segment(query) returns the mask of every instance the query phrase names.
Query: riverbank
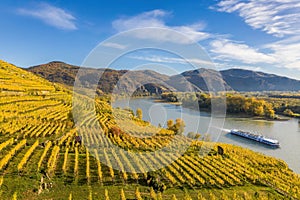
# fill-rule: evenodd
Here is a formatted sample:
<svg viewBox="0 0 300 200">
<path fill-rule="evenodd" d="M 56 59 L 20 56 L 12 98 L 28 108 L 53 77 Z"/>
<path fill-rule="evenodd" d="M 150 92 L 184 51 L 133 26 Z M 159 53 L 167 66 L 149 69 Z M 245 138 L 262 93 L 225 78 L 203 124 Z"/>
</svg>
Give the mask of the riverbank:
<svg viewBox="0 0 300 200">
<path fill-rule="evenodd" d="M 226 115 L 226 116 L 234 118 L 240 118 L 253 120 L 258 121 L 288 121 L 291 119 L 283 116 L 278 117 L 274 119 L 267 118 L 263 117 L 255 116 L 250 116 L 246 114 L 238 113 L 230 113 Z"/>
<path fill-rule="evenodd" d="M 226 116 L 228 116 L 238 118 L 242 118 L 256 120 L 276 121 L 286 121 L 290 120 L 290 118 L 283 116 L 275 116 L 277 117 L 273 119 L 265 117 L 257 116 L 253 116 L 243 113 L 228 113 L 227 111 Z M 153 98 L 149 98 L 154 101 L 152 102 L 159 103 L 165 103 L 177 106 L 182 106 L 182 107 L 197 111 L 199 110 L 207 112 L 210 112 L 210 109 L 206 108 L 200 108 L 196 109 L 191 106 L 186 106 L 180 102 L 171 102 L 164 99 L 158 98 L 159 97 L 155 98 L 151 97 Z"/>
<path fill-rule="evenodd" d="M 182 106 L 182 103 L 180 102 L 173 102 L 167 101 L 163 99 L 157 98 L 150 98 L 156 103 L 167 103 L 172 105 L 181 106 Z"/>
<path fill-rule="evenodd" d="M 285 160 L 292 169 L 294 171 L 300 174 L 300 165 L 299 167 L 300 149 L 299 145 L 300 137 L 300 127 L 297 119 L 291 118 L 287 121 L 274 120 L 272 121 L 259 118 L 255 118 L 243 115 L 232 114 L 228 114 L 225 119 L 225 122 L 219 126 L 214 127 L 223 131 L 220 135 L 212 135 L 212 140 L 216 139 L 216 141 L 223 143 L 231 144 L 244 147 L 270 156 Z M 143 112 L 143 119 L 150 122 L 157 127 L 160 123 L 163 127 L 167 120 L 170 119 L 182 118 L 185 122 L 185 132 L 196 132 L 202 134 L 206 134 L 211 124 L 212 117 L 209 112 L 205 112 L 201 108 L 201 112 L 172 104 L 167 102 L 159 101 L 154 102 L 159 98 L 134 98 L 130 99 L 130 105 L 126 100 L 122 100 L 115 102 L 114 106 L 122 108 L 128 106 L 133 110 L 141 108 Z M 268 137 L 277 139 L 282 146 L 278 149 L 271 149 L 257 143 L 242 138 L 238 138 L 226 133 L 226 130 L 230 130 L 232 129 L 238 129 L 260 133 Z M 152 108 L 152 112 L 148 112 Z M 156 108 L 162 108 L 160 109 L 154 109 Z"/>
</svg>

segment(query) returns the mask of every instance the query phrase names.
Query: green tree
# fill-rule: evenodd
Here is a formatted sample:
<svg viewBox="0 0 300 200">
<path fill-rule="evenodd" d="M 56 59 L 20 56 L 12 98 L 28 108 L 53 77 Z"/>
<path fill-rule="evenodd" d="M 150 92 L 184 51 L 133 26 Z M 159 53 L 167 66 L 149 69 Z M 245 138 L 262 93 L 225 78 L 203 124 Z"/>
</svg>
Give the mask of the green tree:
<svg viewBox="0 0 300 200">
<path fill-rule="evenodd" d="M 195 138 L 197 140 L 201 138 L 201 134 L 200 133 L 196 133 Z"/>
<path fill-rule="evenodd" d="M 284 115 L 289 116 L 293 116 L 294 114 L 292 110 L 290 109 L 285 109 L 283 113 Z"/>
<path fill-rule="evenodd" d="M 246 100 L 243 106 L 243 109 L 245 113 L 251 114 L 251 100 L 249 99 L 247 100 Z"/>
<path fill-rule="evenodd" d="M 264 112 L 266 117 L 269 118 L 274 119 L 275 117 L 275 111 L 273 109 L 271 104 L 267 104 L 266 103 Z"/>
<path fill-rule="evenodd" d="M 143 116 L 142 110 L 139 108 L 137 108 L 136 113 L 137 118 L 141 120 L 142 120 Z"/>
<path fill-rule="evenodd" d="M 183 134 L 185 126 L 185 123 L 182 119 L 178 118 L 177 117 L 176 122 L 174 126 L 174 129 L 175 133 L 179 135 Z"/>
<path fill-rule="evenodd" d="M 211 141 L 211 135 L 207 133 L 205 133 L 203 137 L 203 140 L 206 141 Z"/>
<path fill-rule="evenodd" d="M 196 135 L 196 133 L 192 132 L 188 132 L 187 137 L 193 139 L 195 139 Z"/>
<path fill-rule="evenodd" d="M 254 105 L 253 113 L 254 115 L 259 116 L 263 116 L 264 114 L 264 107 L 261 105 L 254 104 L 253 107 Z"/>
<path fill-rule="evenodd" d="M 175 122 L 171 119 L 167 121 L 167 126 L 169 130 L 173 130 L 174 123 Z"/>
</svg>

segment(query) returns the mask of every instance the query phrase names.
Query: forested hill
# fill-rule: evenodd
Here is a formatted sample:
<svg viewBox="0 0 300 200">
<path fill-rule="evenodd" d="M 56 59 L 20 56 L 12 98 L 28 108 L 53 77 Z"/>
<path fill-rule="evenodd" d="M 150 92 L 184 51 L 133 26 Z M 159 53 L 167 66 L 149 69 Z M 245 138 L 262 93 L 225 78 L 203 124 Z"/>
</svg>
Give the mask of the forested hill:
<svg viewBox="0 0 300 200">
<path fill-rule="evenodd" d="M 150 80 L 153 83 L 160 81 L 165 81 L 169 79 L 169 77 L 165 75 L 160 74 L 154 71 L 147 70 L 143 71 L 136 71 L 120 70 L 108 69 L 82 68 L 80 73 L 81 75 L 80 79 L 84 79 L 86 85 L 92 82 L 94 83 L 98 81 L 98 88 L 100 92 L 108 93 L 112 92 L 115 87 L 121 78 L 122 77 L 127 79 L 129 81 L 122 81 L 122 86 L 125 92 L 131 91 L 135 91 L 135 85 L 144 85 L 142 82 L 146 80 Z M 64 84 L 68 86 L 73 86 L 74 84 L 75 78 L 80 67 L 57 61 L 54 61 L 49 63 L 35 66 L 27 68 L 27 70 L 44 78 L 50 81 Z M 161 86 L 158 87 L 154 84 L 147 84 L 145 90 L 149 91 L 158 89 L 158 90 L 166 89 Z M 101 73 L 101 77 L 99 81 L 95 80 L 95 74 L 98 74 Z M 125 77 L 122 76 L 125 75 Z"/>
<path fill-rule="evenodd" d="M 85 70 L 86 77 L 92 77 L 95 72 L 103 71 L 98 87 L 99 91 L 106 93 L 112 92 L 113 89 L 123 75 L 125 74 L 128 79 L 128 82 L 122 82 L 123 91 L 133 91 L 133 85 L 137 85 L 141 84 L 145 86 L 141 90 L 141 92 L 148 92 L 150 93 L 176 89 L 178 91 L 183 91 L 195 89 L 207 91 L 206 84 L 204 80 L 206 78 L 213 81 L 219 81 L 223 83 L 226 90 L 245 91 L 296 91 L 300 90 L 300 81 L 277 75 L 254 71 L 241 69 L 231 69 L 220 71 L 221 76 L 220 77 L 216 71 L 209 69 L 203 69 L 187 71 L 175 76 L 169 76 L 148 70 L 144 71 L 135 71 L 121 70 L 84 68 Z M 49 81 L 61 83 L 69 86 L 73 86 L 74 81 L 79 68 L 80 67 L 61 62 L 56 61 L 27 68 L 28 71 L 38 74 Z M 152 84 L 142 84 L 144 80 L 150 80 Z M 162 82 L 167 84 L 169 88 L 157 83 Z M 187 82 L 193 83 L 192 88 Z"/>
<path fill-rule="evenodd" d="M 104 98 L 91 99 L 82 95 L 81 100 L 76 109 L 72 110 L 72 92 L 58 84 L 50 82 L 6 62 L 0 60 L 0 199 L 107 199 L 235 199 L 300 199 L 300 176 L 292 172 L 284 161 L 257 153 L 250 150 L 228 144 L 214 143 L 198 140 L 192 140 L 176 132 L 176 124 L 165 129 L 152 126 L 129 110 L 117 108 L 113 109 Z M 79 127 L 74 125 L 74 114 L 81 115 L 83 120 Z M 189 142 L 189 146 L 183 154 L 176 153 L 185 142 Z M 200 154 L 204 149 L 210 149 L 207 156 Z M 76 136 L 81 136 L 79 142 Z M 159 151 L 166 148 L 168 151 Z M 223 151 L 219 152 L 220 147 Z"/>
<path fill-rule="evenodd" d="M 233 90 L 240 91 L 296 91 L 300 90 L 300 82 L 299 80 L 291 79 L 286 77 L 260 72 L 248 70 L 238 69 L 228 69 L 230 70 L 226 70 L 219 72 L 221 73 L 223 77 L 225 82 L 232 87 Z"/>
</svg>

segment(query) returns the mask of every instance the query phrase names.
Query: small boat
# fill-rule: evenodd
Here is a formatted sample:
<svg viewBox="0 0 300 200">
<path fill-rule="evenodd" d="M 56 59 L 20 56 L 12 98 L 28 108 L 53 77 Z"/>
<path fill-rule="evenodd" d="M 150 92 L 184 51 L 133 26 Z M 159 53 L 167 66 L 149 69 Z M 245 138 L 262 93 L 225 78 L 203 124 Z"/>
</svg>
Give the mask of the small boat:
<svg viewBox="0 0 300 200">
<path fill-rule="evenodd" d="M 231 130 L 230 129 L 230 134 L 236 135 L 242 137 L 256 141 L 261 143 L 275 147 L 279 147 L 280 146 L 279 141 L 274 139 L 268 138 L 262 135 L 252 134 L 254 133 L 239 130 L 235 129 Z"/>
</svg>

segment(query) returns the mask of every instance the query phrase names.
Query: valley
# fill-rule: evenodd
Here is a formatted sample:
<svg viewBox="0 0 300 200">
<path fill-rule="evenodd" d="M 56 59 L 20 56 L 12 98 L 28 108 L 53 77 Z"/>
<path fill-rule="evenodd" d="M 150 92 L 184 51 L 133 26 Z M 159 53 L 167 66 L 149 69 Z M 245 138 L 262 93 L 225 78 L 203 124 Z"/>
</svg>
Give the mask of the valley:
<svg viewBox="0 0 300 200">
<path fill-rule="evenodd" d="M 2 199 L 115 199 L 217 199 L 221 198 L 232 199 L 274 199 L 299 198 L 299 192 L 300 180 L 298 175 L 291 170 L 285 162 L 244 148 L 228 144 L 192 140 L 182 135 L 176 135 L 173 131 L 163 128 L 158 128 L 142 120 L 129 110 L 113 108 L 104 98 L 95 100 L 95 108 L 90 106 L 92 99 L 82 97 L 82 105 L 78 111 L 84 118 L 84 122 L 80 127 L 76 127 L 73 122 L 74 112 L 70 115 L 72 107 L 72 92 L 61 84 L 48 81 L 5 62 L 1 61 L 0 85 L 1 89 L 0 154 L 0 168 L 1 172 L 0 193 Z M 187 150 L 183 154 L 179 154 L 178 149 L 188 143 Z M 218 145 L 224 149 L 224 154 L 219 154 L 217 150 Z M 124 122 L 125 129 L 119 129 L 119 120 Z M 167 146 L 167 151 L 155 152 Z M 97 115 L 90 115 L 94 110 Z M 206 148 L 211 149 L 205 153 Z M 75 136 L 80 136 L 78 141 Z M 155 170 L 149 173 L 149 169 Z"/>
</svg>

